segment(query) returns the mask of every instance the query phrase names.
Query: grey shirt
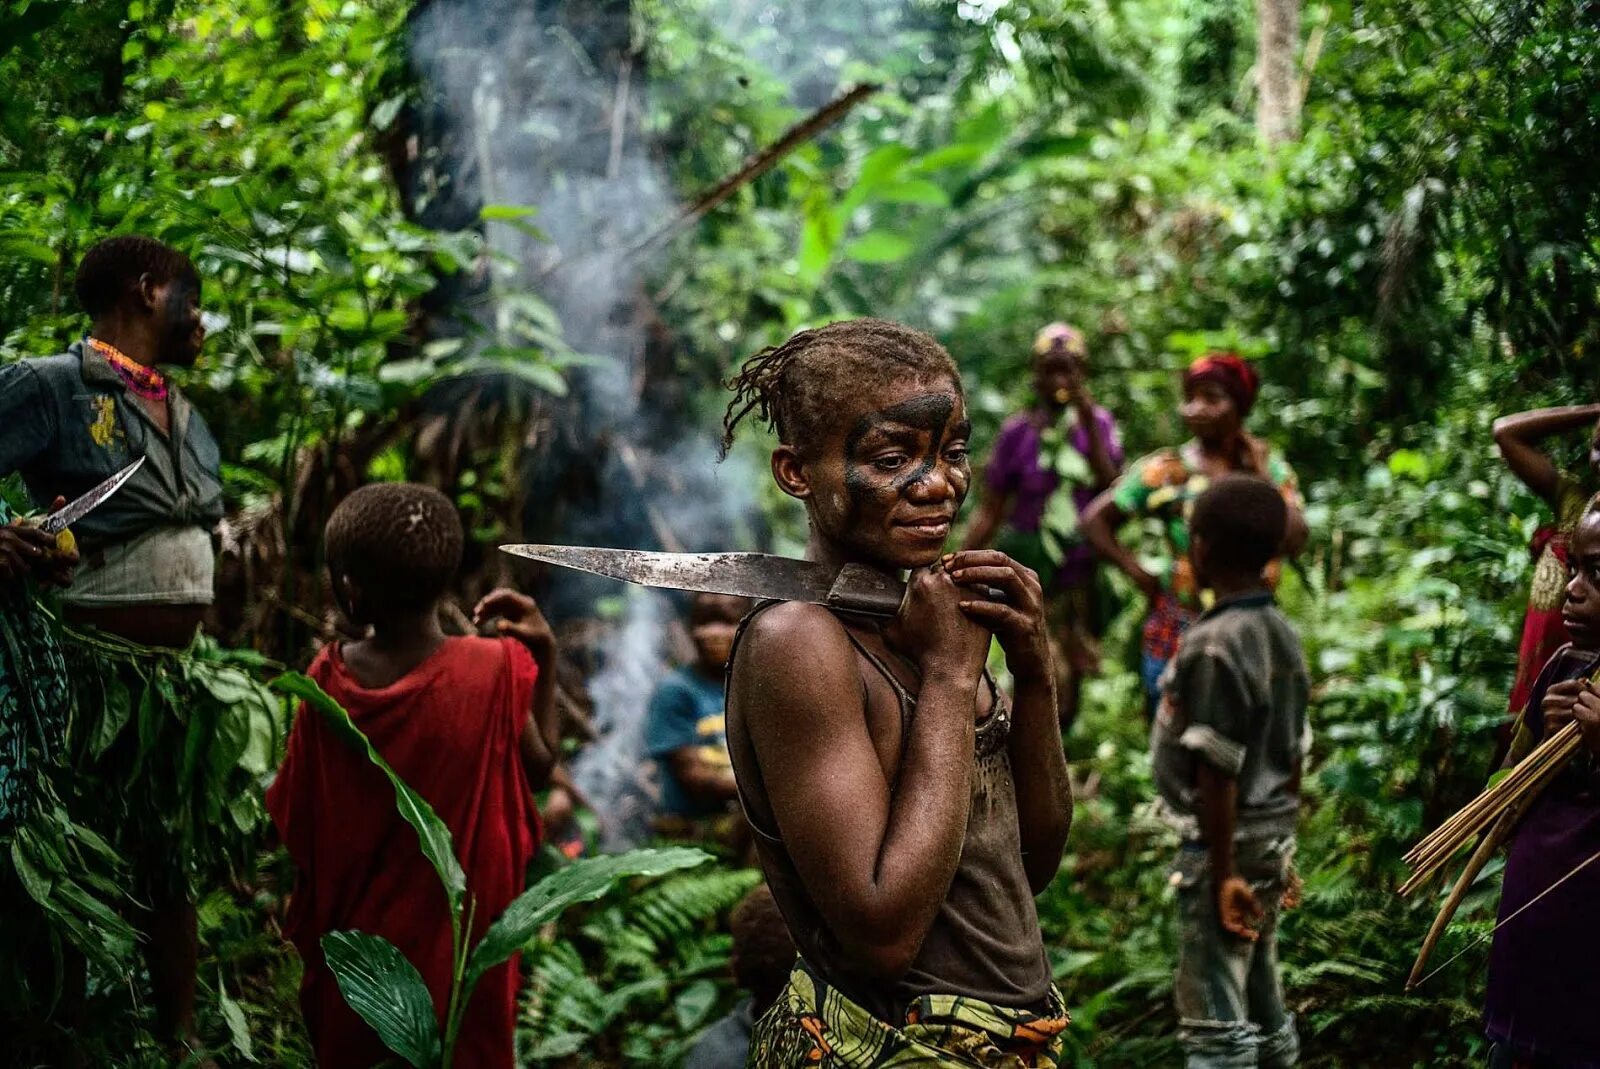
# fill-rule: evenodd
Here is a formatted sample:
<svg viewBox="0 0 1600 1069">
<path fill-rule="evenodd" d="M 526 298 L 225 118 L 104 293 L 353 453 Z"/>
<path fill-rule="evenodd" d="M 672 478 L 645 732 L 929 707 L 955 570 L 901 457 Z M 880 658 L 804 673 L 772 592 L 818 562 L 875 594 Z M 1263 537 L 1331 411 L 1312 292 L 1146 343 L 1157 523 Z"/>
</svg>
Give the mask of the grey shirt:
<svg viewBox="0 0 1600 1069">
<path fill-rule="evenodd" d="M 1222 600 L 1190 626 L 1161 679 L 1161 700 L 1152 734 L 1153 769 L 1163 814 L 1186 838 L 1198 840 L 1196 769 L 1201 760 L 1237 780 L 1236 839 L 1250 839 L 1293 834 L 1299 813 L 1299 766 L 1309 748 L 1308 677 L 1298 635 L 1265 589 Z"/>
<path fill-rule="evenodd" d="M 78 342 L 63 354 L 0 366 L 0 476 L 19 470 L 36 505 L 47 506 L 57 494 L 71 500 L 143 455 L 147 462 L 113 497 L 72 526 L 89 561 L 98 547 L 127 541 L 159 527 L 197 527 L 209 532 L 223 515 L 219 449 L 203 419 L 175 387 L 169 387 L 171 434 L 163 433 L 102 356 Z"/>
</svg>

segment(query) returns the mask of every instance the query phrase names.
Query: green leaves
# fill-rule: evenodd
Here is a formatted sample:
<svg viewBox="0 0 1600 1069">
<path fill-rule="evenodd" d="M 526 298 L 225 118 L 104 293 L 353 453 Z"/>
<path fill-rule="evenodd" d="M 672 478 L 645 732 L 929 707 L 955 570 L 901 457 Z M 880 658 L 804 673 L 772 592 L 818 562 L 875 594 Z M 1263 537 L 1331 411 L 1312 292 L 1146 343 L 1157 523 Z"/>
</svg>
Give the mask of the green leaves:
<svg viewBox="0 0 1600 1069">
<path fill-rule="evenodd" d="M 862 264 L 886 264 L 898 262 L 910 255 L 914 247 L 910 239 L 900 234 L 884 230 L 870 232 L 848 243 L 845 248 L 845 255 L 850 259 Z"/>
<path fill-rule="evenodd" d="M 356 931 L 330 932 L 321 939 L 325 958 L 347 1003 L 369 1024 L 388 1048 L 419 1069 L 439 1065 L 443 1053 L 437 1017 L 431 996 L 416 968 L 387 940 Z"/>
<path fill-rule="evenodd" d="M 413 791 L 393 770 L 350 719 L 348 713 L 310 678 L 300 673 L 290 672 L 277 677 L 272 684 L 274 689 L 299 699 L 321 716 L 338 737 L 356 748 L 388 778 L 395 792 L 397 812 L 416 830 L 422 852 L 435 869 L 447 894 L 452 914 L 457 916 L 461 912 L 466 886 L 465 875 L 454 853 L 449 830 L 427 802 Z"/>
<path fill-rule="evenodd" d="M 572 905 L 597 899 L 623 878 L 653 876 L 702 864 L 711 858 L 705 852 L 690 848 L 639 849 L 625 854 L 582 859 L 546 877 L 518 897 L 488 930 L 467 961 L 465 988 L 468 995 L 483 974 L 518 951 L 540 928 Z"/>
</svg>

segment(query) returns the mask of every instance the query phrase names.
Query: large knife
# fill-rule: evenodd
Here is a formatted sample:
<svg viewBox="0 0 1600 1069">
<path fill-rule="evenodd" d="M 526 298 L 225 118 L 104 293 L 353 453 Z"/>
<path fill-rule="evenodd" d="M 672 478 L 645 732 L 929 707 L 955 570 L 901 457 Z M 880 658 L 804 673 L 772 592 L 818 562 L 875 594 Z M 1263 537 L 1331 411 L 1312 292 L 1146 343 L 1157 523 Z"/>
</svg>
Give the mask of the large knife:
<svg viewBox="0 0 1600 1069">
<path fill-rule="evenodd" d="M 37 526 L 47 533 L 57 534 L 92 511 L 118 491 L 139 469 L 147 457 L 141 456 L 130 464 L 60 509 L 36 521 Z"/>
<path fill-rule="evenodd" d="M 891 616 L 898 612 L 906 587 L 902 580 L 862 565 L 848 564 L 836 569 L 816 562 L 771 555 L 739 552 L 698 554 L 530 544 L 510 544 L 499 547 L 506 553 L 645 586 L 777 600 L 808 602 L 865 614 Z"/>
</svg>

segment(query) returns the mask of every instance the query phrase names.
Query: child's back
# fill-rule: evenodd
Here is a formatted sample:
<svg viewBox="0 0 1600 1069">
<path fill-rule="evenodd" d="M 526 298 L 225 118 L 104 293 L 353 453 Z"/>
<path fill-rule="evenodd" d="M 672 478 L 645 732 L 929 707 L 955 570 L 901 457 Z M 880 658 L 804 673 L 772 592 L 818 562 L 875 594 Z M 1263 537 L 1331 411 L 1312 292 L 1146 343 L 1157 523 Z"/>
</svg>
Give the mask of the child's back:
<svg viewBox="0 0 1600 1069">
<path fill-rule="evenodd" d="M 552 636 L 532 600 L 508 590 L 494 591 L 477 606 L 479 622 L 499 616 L 500 639 L 448 638 L 439 627 L 438 604 L 459 567 L 464 535 L 452 502 L 435 489 L 411 484 L 376 484 L 356 490 L 335 510 L 324 532 L 330 584 L 346 618 L 370 637 L 325 648 L 308 670 L 406 784 L 428 802 L 449 829 L 475 911 L 469 946 L 520 892 L 536 841 L 530 779 L 547 777 L 556 744 Z M 320 939 L 330 931 L 357 930 L 387 939 L 418 969 L 440 1013 L 448 1004 L 452 967 L 452 926 L 444 891 L 414 832 L 397 812 L 392 785 L 369 760 L 301 706 L 282 765 L 266 800 L 297 873 L 285 929 L 306 963 L 300 1001 L 319 1065 L 370 1066 L 389 1057 L 375 1033 L 346 1005 L 322 956 Z M 458 1035 L 456 1064 L 505 1069 L 512 1067 L 517 969 L 512 962 L 487 974 L 476 988 Z"/>
<path fill-rule="evenodd" d="M 1154 774 L 1164 809 L 1185 836 L 1198 839 L 1196 763 L 1203 759 L 1234 778 L 1237 784 L 1236 837 L 1240 839 L 1293 835 L 1298 815 L 1300 763 L 1309 740 L 1308 681 L 1299 635 L 1264 589 L 1221 602 L 1192 625 L 1168 670 L 1152 740 Z"/>
<path fill-rule="evenodd" d="M 267 799 L 299 876 L 285 927 L 307 965 L 301 1001 L 319 1062 L 336 1065 L 370 1065 L 386 1056 L 380 1043 L 346 1006 L 321 958 L 320 937 L 330 931 L 354 929 L 387 938 L 419 969 L 438 1007 L 447 1003 L 451 970 L 451 935 L 446 899 L 435 872 L 420 851 L 415 831 L 397 813 L 392 789 L 380 771 L 331 732 L 321 718 L 302 709 L 291 736 L 287 756 Z M 350 673 L 336 644 L 325 648 L 309 670 L 312 677 L 339 703 L 401 778 L 430 804 L 449 829 L 476 905 L 474 938 L 520 893 L 535 844 L 535 811 L 517 743 L 527 721 L 537 669 L 527 649 L 512 639 L 451 638 L 409 673 L 387 686 L 368 690 Z M 475 994 L 463 1038 L 484 1047 L 461 1064 L 510 1066 L 512 1029 L 487 1020 L 515 1013 L 515 972 L 505 967 L 485 978 Z"/>
</svg>

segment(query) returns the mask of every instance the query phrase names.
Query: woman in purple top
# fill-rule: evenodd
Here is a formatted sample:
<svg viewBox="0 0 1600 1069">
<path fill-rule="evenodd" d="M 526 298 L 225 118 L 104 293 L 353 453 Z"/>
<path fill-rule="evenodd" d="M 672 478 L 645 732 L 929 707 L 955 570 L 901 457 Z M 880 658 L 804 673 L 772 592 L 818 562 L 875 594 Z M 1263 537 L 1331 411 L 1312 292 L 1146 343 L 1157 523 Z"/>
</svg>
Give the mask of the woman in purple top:
<svg viewBox="0 0 1600 1069">
<path fill-rule="evenodd" d="M 1523 719 L 1536 744 L 1575 718 L 1583 731 L 1586 747 L 1534 801 L 1514 833 L 1504 873 L 1499 919 L 1491 950 L 1486 1005 L 1486 1029 L 1493 1044 L 1491 1069 L 1600 1069 L 1600 1016 L 1592 1011 L 1600 1002 L 1600 927 L 1594 923 L 1595 902 L 1600 901 L 1600 693 L 1595 678 L 1600 659 L 1600 498 L 1591 499 L 1572 537 L 1563 618 L 1572 643 L 1555 652 L 1535 681 Z"/>
<path fill-rule="evenodd" d="M 985 548 L 993 543 L 1016 560 L 1038 572 L 1046 589 L 1058 677 L 1058 714 L 1063 731 L 1069 729 L 1077 714 L 1082 677 L 1098 671 L 1100 626 L 1095 581 L 1096 558 L 1078 532 L 1078 513 L 1119 476 L 1124 457 L 1117 426 L 1110 412 L 1095 403 L 1085 378 L 1087 350 L 1082 333 L 1065 323 L 1053 323 L 1040 330 L 1033 345 L 1034 406 L 1009 418 L 1001 428 L 986 469 L 979 505 L 964 542 L 967 549 Z"/>
</svg>

